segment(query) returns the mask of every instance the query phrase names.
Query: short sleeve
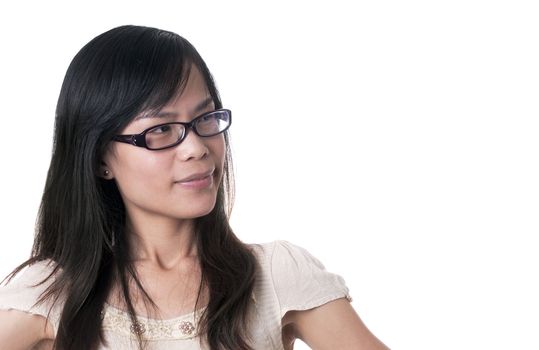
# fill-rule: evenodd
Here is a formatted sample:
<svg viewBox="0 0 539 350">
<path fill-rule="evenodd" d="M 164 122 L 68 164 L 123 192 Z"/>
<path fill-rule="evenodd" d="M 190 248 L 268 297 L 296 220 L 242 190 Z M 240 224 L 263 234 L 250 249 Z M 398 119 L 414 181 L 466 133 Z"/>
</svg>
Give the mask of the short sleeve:
<svg viewBox="0 0 539 350">
<path fill-rule="evenodd" d="M 45 290 L 53 281 L 53 277 L 49 279 L 44 283 L 38 286 L 34 286 L 47 277 L 52 271 L 52 264 L 47 260 L 35 263 L 27 267 L 17 275 L 6 285 L 0 285 L 0 310 L 18 310 L 42 316 L 48 319 L 52 323 L 55 333 L 57 329 L 59 313 L 56 307 L 52 310 L 50 300 L 38 305 L 34 305 Z"/>
<path fill-rule="evenodd" d="M 344 280 L 340 275 L 327 271 L 322 263 L 305 249 L 286 241 L 274 241 L 274 247 L 271 259 L 271 272 L 275 293 L 280 305 L 281 317 L 289 310 L 307 310 L 324 304 L 333 300 L 345 297 L 350 301 L 352 301 L 349 291 Z"/>
</svg>

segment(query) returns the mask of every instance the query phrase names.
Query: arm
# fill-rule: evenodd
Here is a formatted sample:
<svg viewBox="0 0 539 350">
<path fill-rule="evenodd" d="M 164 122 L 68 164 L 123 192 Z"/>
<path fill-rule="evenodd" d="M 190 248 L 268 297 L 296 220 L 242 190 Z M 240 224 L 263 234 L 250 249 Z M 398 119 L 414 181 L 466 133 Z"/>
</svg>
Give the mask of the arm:
<svg viewBox="0 0 539 350">
<path fill-rule="evenodd" d="M 346 350 L 388 350 L 388 348 L 369 331 L 350 304 L 346 299 L 341 298 L 312 309 L 303 311 L 290 311 L 286 313 L 282 320 L 283 328 L 287 328 L 295 337 L 302 340 L 313 349 L 320 350 L 331 350 L 335 349 Z"/>
<path fill-rule="evenodd" d="M 23 311 L 15 310 L 0 310 L 0 343 L 3 349 L 24 350 L 31 349 L 43 340 L 52 338 L 53 334 L 52 326 L 43 316 L 35 315 Z"/>
</svg>

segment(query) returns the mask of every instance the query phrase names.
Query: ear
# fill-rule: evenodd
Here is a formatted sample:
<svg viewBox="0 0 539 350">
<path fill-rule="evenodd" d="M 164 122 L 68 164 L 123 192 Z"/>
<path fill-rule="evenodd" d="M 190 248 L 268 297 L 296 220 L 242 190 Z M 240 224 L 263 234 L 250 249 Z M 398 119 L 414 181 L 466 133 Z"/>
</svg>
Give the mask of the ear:
<svg viewBox="0 0 539 350">
<path fill-rule="evenodd" d="M 106 180 L 112 180 L 114 177 L 112 173 L 112 171 L 107 165 L 105 162 L 101 161 L 101 164 L 98 171 L 98 176 Z"/>
</svg>

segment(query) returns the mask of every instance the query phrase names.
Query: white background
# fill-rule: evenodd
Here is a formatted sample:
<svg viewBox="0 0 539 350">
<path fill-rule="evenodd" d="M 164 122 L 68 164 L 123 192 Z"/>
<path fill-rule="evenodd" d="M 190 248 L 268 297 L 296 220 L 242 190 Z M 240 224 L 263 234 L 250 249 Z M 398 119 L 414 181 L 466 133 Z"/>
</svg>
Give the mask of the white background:
<svg viewBox="0 0 539 350">
<path fill-rule="evenodd" d="M 392 1 L 354 2 L 214 2 L 87 2 L 83 3 L 20 2 L 0 9 L 0 96 L 1 100 L 0 173 L 0 273 L 2 277 L 30 254 L 35 219 L 50 158 L 54 110 L 61 83 L 69 62 L 80 48 L 98 34 L 118 25 L 131 24 L 154 26 L 179 33 L 195 45 L 213 72 L 226 107 L 233 109 L 235 123 L 230 131 L 236 169 L 237 196 L 231 225 L 245 242 L 264 242 L 283 238 L 306 248 L 324 263 L 328 269 L 343 276 L 352 294 L 353 305 L 369 328 L 392 349 L 538 349 L 539 309 L 538 256 L 535 236 L 539 233 L 538 99 L 539 87 L 539 14 L 532 1 Z"/>
</svg>

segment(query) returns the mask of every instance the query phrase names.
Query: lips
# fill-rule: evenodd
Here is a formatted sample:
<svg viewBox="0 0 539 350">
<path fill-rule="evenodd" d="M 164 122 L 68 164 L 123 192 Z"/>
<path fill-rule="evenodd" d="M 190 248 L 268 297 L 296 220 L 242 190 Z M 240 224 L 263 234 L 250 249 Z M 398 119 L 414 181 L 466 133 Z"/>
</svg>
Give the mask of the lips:
<svg viewBox="0 0 539 350">
<path fill-rule="evenodd" d="M 187 182 L 195 180 L 199 180 L 207 177 L 212 174 L 213 174 L 214 170 L 215 169 L 210 169 L 210 170 L 202 172 L 198 172 L 190 175 L 182 179 L 177 181 L 178 182 Z"/>
</svg>

